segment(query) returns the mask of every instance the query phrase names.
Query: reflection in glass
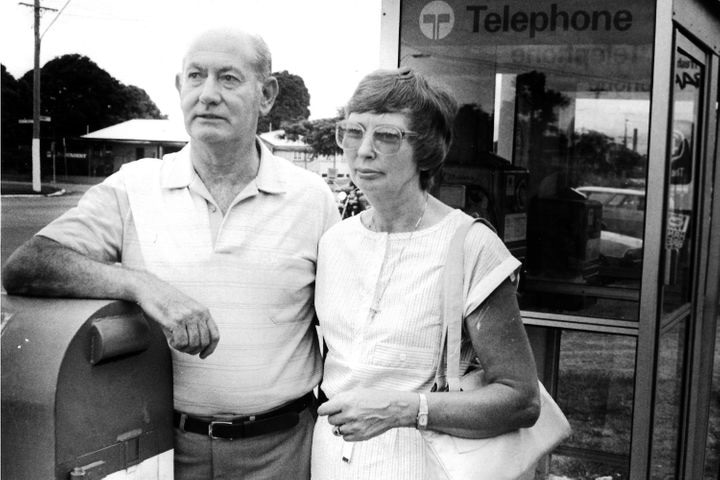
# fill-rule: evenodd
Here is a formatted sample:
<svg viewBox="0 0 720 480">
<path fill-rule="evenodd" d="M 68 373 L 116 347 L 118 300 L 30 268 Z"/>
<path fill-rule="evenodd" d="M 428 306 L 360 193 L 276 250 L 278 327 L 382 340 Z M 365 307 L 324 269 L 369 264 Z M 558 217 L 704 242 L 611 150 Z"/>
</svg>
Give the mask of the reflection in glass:
<svg viewBox="0 0 720 480">
<path fill-rule="evenodd" d="M 654 2 L 647 0 L 622 4 L 633 20 L 627 30 L 614 32 L 610 23 L 580 32 L 560 28 L 538 32 L 530 39 L 526 31 L 494 30 L 494 19 L 503 12 L 499 7 L 471 9 L 459 1 L 444 2 L 454 11 L 442 38 L 434 38 L 418 28 L 418 19 L 443 14 L 430 10 L 430 3 L 402 2 L 400 64 L 419 69 L 445 82 L 453 91 L 462 106 L 456 120 L 456 137 L 435 196 L 469 213 L 484 216 L 492 222 L 512 253 L 524 262 L 521 307 L 526 310 L 574 314 L 637 321 L 639 286 L 641 276 L 650 104 Z M 574 1 L 553 4 L 558 11 L 594 11 L 595 3 Z M 525 11 L 530 3 L 518 0 L 506 0 L 508 11 Z M 597 18 L 618 13 L 610 9 Z"/>
<path fill-rule="evenodd" d="M 654 420 L 651 459 L 651 479 L 664 480 L 668 478 L 675 478 L 681 422 L 680 415 L 680 410 L 682 398 L 682 380 L 684 376 L 684 348 L 687 332 L 687 317 L 672 324 L 665 325 L 660 339 L 654 414 Z"/>
<path fill-rule="evenodd" d="M 551 473 L 572 478 L 596 478 L 609 475 L 613 478 L 627 478 L 627 468 L 629 460 L 634 380 L 634 366 L 637 340 L 633 337 L 572 331 L 562 331 L 558 379 L 557 401 L 570 422 L 574 433 L 562 446 L 572 448 L 578 455 L 571 457 L 553 458 Z M 584 451 L 588 458 L 583 458 Z"/>
<path fill-rule="evenodd" d="M 705 480 L 717 480 L 720 476 L 720 317 L 716 326 L 715 349 L 711 390 L 709 422 L 708 431 L 706 442 L 706 453 L 704 475 Z"/>
<path fill-rule="evenodd" d="M 663 312 L 670 313 L 690 300 L 692 271 L 690 267 L 693 252 L 692 243 L 695 227 L 691 220 L 694 215 L 694 182 L 696 182 L 694 133 L 699 115 L 699 105 L 701 93 L 702 66 L 678 49 L 675 62 L 672 119 L 672 140 L 669 163 L 669 170 L 670 183 L 667 196 L 667 212 L 664 248 L 664 265 Z"/>
<path fill-rule="evenodd" d="M 699 106 L 701 95 L 702 66 L 684 53 L 681 49 L 676 49 L 672 106 L 672 146 L 668 160 L 669 181 L 667 187 L 665 234 L 663 238 L 662 287 L 662 314 L 658 347 L 658 359 L 651 459 L 651 479 L 673 478 L 676 473 L 683 407 L 682 389 L 685 382 L 685 369 L 687 353 L 687 335 L 692 316 L 690 305 L 692 291 L 694 227 L 693 223 L 694 185 L 698 180 L 695 171 L 695 146 L 693 140 L 697 121 L 700 117 Z"/>
</svg>

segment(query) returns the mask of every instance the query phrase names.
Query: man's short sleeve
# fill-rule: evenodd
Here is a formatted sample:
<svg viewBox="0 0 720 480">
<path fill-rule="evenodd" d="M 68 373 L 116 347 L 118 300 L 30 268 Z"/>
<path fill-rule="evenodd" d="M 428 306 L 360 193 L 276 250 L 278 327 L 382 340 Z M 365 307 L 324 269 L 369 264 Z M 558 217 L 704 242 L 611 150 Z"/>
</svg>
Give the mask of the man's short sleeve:
<svg viewBox="0 0 720 480">
<path fill-rule="evenodd" d="M 49 238 L 65 246 L 96 260 L 107 262 L 117 262 L 121 260 L 123 237 L 129 213 L 129 202 L 119 174 L 116 173 L 101 183 L 90 188 L 81 198 L 77 206 L 71 209 L 39 231 L 37 235 Z"/>
<path fill-rule="evenodd" d="M 337 203 L 331 190 L 327 187 L 327 191 L 324 195 L 324 218 L 323 233 L 327 231 L 331 227 L 337 223 L 341 220 L 340 215 L 338 208 Z"/>
</svg>

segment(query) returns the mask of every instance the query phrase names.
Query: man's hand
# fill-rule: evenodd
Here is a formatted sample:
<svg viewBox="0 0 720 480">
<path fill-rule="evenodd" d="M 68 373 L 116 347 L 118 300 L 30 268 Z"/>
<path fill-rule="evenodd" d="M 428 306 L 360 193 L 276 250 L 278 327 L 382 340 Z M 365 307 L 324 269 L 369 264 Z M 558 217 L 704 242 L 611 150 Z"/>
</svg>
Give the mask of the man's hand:
<svg viewBox="0 0 720 480">
<path fill-rule="evenodd" d="M 146 314 L 161 326 L 167 338 L 169 345 L 179 351 L 193 355 L 198 354 L 204 359 L 214 352 L 219 340 L 219 331 L 207 308 L 169 284 L 147 273 L 146 278 L 151 286 L 143 287 L 137 302 Z"/>
<path fill-rule="evenodd" d="M 9 294 L 60 297 L 117 299 L 137 302 L 147 315 L 162 327 L 171 347 L 189 354 L 199 354 L 202 359 L 214 352 L 219 340 L 218 329 L 207 308 L 166 282 L 145 271 L 130 269 L 116 263 L 104 262 L 86 256 L 47 238 L 36 236 L 24 244 L 11 256 L 3 269 L 3 284 Z"/>
<path fill-rule="evenodd" d="M 329 424 L 339 427 L 339 432 L 346 441 L 360 441 L 375 437 L 394 427 L 409 426 L 414 425 L 417 414 L 419 401 L 417 394 L 412 392 L 383 391 L 367 389 L 357 389 L 338 394 L 318 408 L 318 415 L 327 415 Z"/>
</svg>

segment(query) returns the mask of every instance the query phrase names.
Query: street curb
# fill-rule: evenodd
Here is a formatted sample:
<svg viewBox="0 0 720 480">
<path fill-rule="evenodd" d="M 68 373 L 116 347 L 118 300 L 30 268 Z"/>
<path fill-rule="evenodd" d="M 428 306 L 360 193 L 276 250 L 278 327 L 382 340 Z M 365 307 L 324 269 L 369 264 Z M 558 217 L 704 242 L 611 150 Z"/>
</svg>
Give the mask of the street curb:
<svg viewBox="0 0 720 480">
<path fill-rule="evenodd" d="M 5 198 L 21 198 L 44 197 L 49 197 L 62 196 L 68 193 L 66 190 L 62 189 L 55 192 L 44 194 L 40 193 L 28 194 L 4 194 L 0 195 L 0 197 Z"/>
</svg>

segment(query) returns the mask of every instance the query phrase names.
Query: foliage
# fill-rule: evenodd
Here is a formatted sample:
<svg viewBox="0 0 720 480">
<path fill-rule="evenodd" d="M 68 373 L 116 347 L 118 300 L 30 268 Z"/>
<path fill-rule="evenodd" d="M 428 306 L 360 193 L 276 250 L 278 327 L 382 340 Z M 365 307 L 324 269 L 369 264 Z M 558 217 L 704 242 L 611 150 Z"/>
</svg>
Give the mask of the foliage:
<svg viewBox="0 0 720 480">
<path fill-rule="evenodd" d="M 56 58 L 46 63 L 41 70 L 41 115 L 52 117 L 50 123 L 42 123 L 41 136 L 43 143 L 53 140 L 58 142 L 134 118 L 165 118 L 144 90 L 132 85 L 124 85 L 87 57 L 77 54 L 68 54 Z M 2 123 L 3 127 L 2 142 L 3 166 L 8 167 L 14 153 L 27 158 L 32 125 L 18 125 L 18 120 L 32 118 L 33 94 L 33 70 L 29 71 L 17 81 L 2 67 Z M 49 148 L 44 144 L 43 149 Z"/>
<path fill-rule="evenodd" d="M 309 108 L 310 99 L 310 95 L 302 78 L 286 71 L 272 73 L 279 83 L 279 93 L 269 114 L 259 119 L 257 132 L 263 132 L 275 129 L 284 128 L 285 124 L 296 123 L 307 119 L 310 114 Z"/>
<path fill-rule="evenodd" d="M 334 117 L 332 118 L 320 119 L 311 121 L 307 120 L 284 126 L 285 135 L 288 139 L 293 140 L 301 139 L 313 149 L 313 156 L 329 156 L 341 153 L 343 152 L 337 145 L 335 141 L 335 126 L 341 117 Z"/>
<path fill-rule="evenodd" d="M 52 117 L 52 133 L 55 138 L 78 136 L 134 118 L 163 118 L 159 110 L 144 90 L 137 87 L 124 85 L 87 57 L 77 54 L 70 54 L 58 57 L 46 63 L 41 69 L 41 102 L 42 114 Z M 32 85 L 32 70 L 23 75 L 24 82 Z M 31 105 L 31 98 L 24 101 L 25 105 Z"/>
<path fill-rule="evenodd" d="M 615 186 L 621 186 L 626 177 L 643 177 L 646 165 L 646 157 L 622 144 L 617 143 L 610 137 L 600 132 L 590 130 L 582 133 L 574 139 L 574 151 L 578 160 L 577 164 L 581 166 L 583 179 L 594 175 L 599 178 L 589 183 L 600 185 Z M 584 183 L 581 179 L 579 183 Z"/>
<path fill-rule="evenodd" d="M 31 135 L 31 129 L 24 129 L 25 125 L 19 125 L 18 120 L 22 117 L 19 113 L 21 109 L 21 99 L 23 95 L 23 91 L 26 87 L 9 73 L 4 65 L 0 65 L 1 75 L 1 120 L 2 128 L 0 129 L 2 150 L 3 167 L 14 169 L 17 162 L 21 161 L 21 154 L 18 150 L 18 144 L 19 140 L 26 140 L 29 145 Z"/>
<path fill-rule="evenodd" d="M 569 105 L 570 99 L 565 95 L 560 92 L 547 88 L 545 74 L 536 71 L 532 71 L 518 76 L 516 81 L 518 101 L 517 102 L 518 114 L 528 116 L 531 120 L 531 127 L 539 127 L 539 132 L 543 133 L 547 127 L 553 124 L 557 118 L 557 108 Z"/>
</svg>

